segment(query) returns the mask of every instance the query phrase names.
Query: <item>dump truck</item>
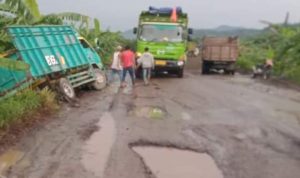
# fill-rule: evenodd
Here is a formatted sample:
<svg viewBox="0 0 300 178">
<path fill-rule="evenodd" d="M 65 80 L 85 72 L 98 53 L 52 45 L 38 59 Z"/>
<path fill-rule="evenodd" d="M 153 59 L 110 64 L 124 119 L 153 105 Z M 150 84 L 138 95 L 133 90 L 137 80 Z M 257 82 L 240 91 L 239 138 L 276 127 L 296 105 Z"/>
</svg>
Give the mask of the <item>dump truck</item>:
<svg viewBox="0 0 300 178">
<path fill-rule="evenodd" d="M 184 13 L 180 7 L 174 8 L 159 8 L 149 7 L 149 10 L 140 12 L 138 27 L 134 28 L 134 32 L 137 36 L 137 44 L 136 48 L 137 52 L 137 57 L 140 57 L 144 51 L 145 47 L 148 47 L 150 52 L 154 55 L 155 63 L 155 67 L 154 72 L 167 72 L 171 74 L 175 74 L 179 77 L 183 77 L 184 73 L 184 68 L 187 61 L 186 53 L 187 49 L 187 42 L 189 38 L 189 34 L 192 34 L 193 30 L 188 28 L 188 17 L 187 13 Z"/>
<path fill-rule="evenodd" d="M 202 74 L 208 74 L 212 69 L 219 70 L 224 70 L 224 73 L 234 75 L 235 71 L 235 64 L 238 57 L 239 51 L 238 49 L 239 41 L 238 37 L 204 37 L 202 41 Z"/>
<path fill-rule="evenodd" d="M 26 71 L 21 71 L 0 67 L 0 96 L 3 96 L 9 93 L 14 93 L 19 89 L 27 86 L 31 84 L 39 85 L 40 84 L 46 84 L 58 89 L 59 92 L 69 99 L 75 98 L 74 88 L 75 88 L 85 85 L 89 85 L 93 87 L 97 90 L 103 89 L 106 85 L 106 77 L 103 69 L 103 65 L 101 59 L 97 53 L 85 39 L 79 36 L 77 32 L 71 26 L 65 25 L 43 25 L 41 26 L 11 26 L 7 27 L 7 31 L 11 38 L 16 50 L 2 56 L 3 58 L 27 63 L 30 68 Z"/>
</svg>

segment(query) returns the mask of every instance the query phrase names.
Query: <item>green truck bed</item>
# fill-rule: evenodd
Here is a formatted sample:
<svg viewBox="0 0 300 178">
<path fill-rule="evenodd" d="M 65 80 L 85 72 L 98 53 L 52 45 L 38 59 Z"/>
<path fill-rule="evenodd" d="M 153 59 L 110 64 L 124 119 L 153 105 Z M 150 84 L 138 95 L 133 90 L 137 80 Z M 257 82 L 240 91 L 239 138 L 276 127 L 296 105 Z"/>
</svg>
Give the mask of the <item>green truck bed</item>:
<svg viewBox="0 0 300 178">
<path fill-rule="evenodd" d="M 92 48 L 87 45 L 82 45 L 77 33 L 71 26 L 63 25 L 45 25 L 41 26 L 9 26 L 7 30 L 12 39 L 12 41 L 16 49 L 16 52 L 5 57 L 14 60 L 20 60 L 28 64 L 30 68 L 28 72 L 12 70 L 0 66 L 0 93 L 2 95 L 11 90 L 17 88 L 25 82 L 33 79 L 33 80 L 46 77 L 50 78 L 53 76 L 62 76 L 70 71 L 74 69 L 87 69 L 92 65 L 102 66 L 101 60 L 97 53 Z"/>
</svg>

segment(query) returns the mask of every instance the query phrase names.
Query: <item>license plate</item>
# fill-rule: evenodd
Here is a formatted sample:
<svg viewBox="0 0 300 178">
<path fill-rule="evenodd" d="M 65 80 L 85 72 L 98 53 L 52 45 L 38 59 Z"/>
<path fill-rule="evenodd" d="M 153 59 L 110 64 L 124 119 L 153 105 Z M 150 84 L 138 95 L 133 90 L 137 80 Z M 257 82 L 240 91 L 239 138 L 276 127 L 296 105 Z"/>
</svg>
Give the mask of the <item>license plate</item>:
<svg viewBox="0 0 300 178">
<path fill-rule="evenodd" d="M 155 63 L 157 65 L 162 66 L 166 65 L 166 61 L 158 60 L 156 60 Z"/>
</svg>

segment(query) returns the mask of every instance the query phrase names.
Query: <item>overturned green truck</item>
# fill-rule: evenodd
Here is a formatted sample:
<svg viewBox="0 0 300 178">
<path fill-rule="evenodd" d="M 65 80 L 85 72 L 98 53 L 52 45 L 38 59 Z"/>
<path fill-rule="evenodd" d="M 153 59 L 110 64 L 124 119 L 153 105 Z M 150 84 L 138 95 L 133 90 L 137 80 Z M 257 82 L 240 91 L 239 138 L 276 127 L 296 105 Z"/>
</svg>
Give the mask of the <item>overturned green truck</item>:
<svg viewBox="0 0 300 178">
<path fill-rule="evenodd" d="M 182 9 L 178 7 L 176 8 L 159 8 L 159 9 L 150 6 L 148 11 L 144 11 L 140 14 L 139 19 L 138 27 L 134 29 L 134 33 L 137 34 L 137 45 L 136 49 L 138 58 L 143 52 L 145 47 L 149 48 L 155 59 L 155 72 L 167 72 L 171 74 L 176 74 L 179 78 L 183 77 L 184 73 L 184 68 L 187 61 L 186 53 L 187 49 L 187 42 L 189 38 L 189 34 L 192 34 L 192 29 L 188 29 L 188 15 L 182 11 Z"/>
<path fill-rule="evenodd" d="M 4 60 L 21 61 L 29 65 L 29 70 L 17 70 L 10 67 L 0 67 L 0 96 L 8 96 L 13 94 L 17 91 L 29 85 L 48 85 L 52 86 L 65 96 L 70 99 L 75 97 L 74 87 L 75 88 L 85 85 L 89 85 L 98 90 L 103 89 L 106 85 L 106 77 L 103 68 L 102 62 L 100 57 L 87 41 L 79 36 L 77 32 L 70 26 L 64 25 L 45 25 L 43 26 L 11 26 L 7 28 L 7 33 L 8 32 L 16 49 L 6 54 L 2 55 L 0 60 Z"/>
</svg>

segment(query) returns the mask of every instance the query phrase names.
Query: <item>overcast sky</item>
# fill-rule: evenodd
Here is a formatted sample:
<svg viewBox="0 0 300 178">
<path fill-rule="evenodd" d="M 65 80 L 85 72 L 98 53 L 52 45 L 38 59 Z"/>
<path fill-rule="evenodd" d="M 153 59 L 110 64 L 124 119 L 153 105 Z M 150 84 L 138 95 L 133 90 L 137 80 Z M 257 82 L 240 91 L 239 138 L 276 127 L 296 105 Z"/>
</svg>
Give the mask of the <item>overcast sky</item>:
<svg viewBox="0 0 300 178">
<path fill-rule="evenodd" d="M 149 5 L 160 7 L 164 6 L 168 6 L 172 7 L 177 6 L 181 6 L 185 12 L 189 13 L 190 21 L 190 26 L 194 28 L 213 28 L 222 25 L 240 26 L 254 28 L 261 28 L 264 26 L 258 21 L 265 20 L 273 22 L 283 22 L 287 12 L 290 12 L 290 22 L 300 22 L 300 0 L 38 0 L 41 11 L 45 14 L 56 12 L 79 12 L 99 19 L 103 28 L 109 28 L 112 30 L 127 30 L 137 25 L 137 21 L 140 11 L 148 9 Z"/>
</svg>

